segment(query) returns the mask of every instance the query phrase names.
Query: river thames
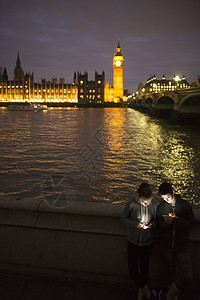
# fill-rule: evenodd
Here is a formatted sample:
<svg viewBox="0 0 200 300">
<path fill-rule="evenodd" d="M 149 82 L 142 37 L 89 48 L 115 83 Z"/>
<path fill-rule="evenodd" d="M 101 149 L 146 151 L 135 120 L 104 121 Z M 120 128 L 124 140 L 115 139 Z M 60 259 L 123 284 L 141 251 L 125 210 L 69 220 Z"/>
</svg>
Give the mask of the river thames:
<svg viewBox="0 0 200 300">
<path fill-rule="evenodd" d="M 123 203 L 127 201 L 132 191 L 136 190 L 139 184 L 143 181 L 150 182 L 156 199 L 158 199 L 158 186 L 165 180 L 170 181 L 176 192 L 180 194 L 194 206 L 199 206 L 200 200 L 200 133 L 198 127 L 176 125 L 160 119 L 148 116 L 129 108 L 49 108 L 45 111 L 9 111 L 5 108 L 0 108 L 0 132 L 1 136 L 0 153 L 0 196 L 13 196 L 17 198 L 42 198 L 48 182 L 54 180 L 72 188 L 71 200 Z"/>
</svg>

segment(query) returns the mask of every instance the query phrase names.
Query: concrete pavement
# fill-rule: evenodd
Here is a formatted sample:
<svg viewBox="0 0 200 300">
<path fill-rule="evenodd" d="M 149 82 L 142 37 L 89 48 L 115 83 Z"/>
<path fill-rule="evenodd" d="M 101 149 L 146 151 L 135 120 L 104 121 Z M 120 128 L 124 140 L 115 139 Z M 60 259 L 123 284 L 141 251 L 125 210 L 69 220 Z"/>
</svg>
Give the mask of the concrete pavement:
<svg viewBox="0 0 200 300">
<path fill-rule="evenodd" d="M 137 295 L 135 286 L 97 281 L 79 279 L 61 278 L 50 278 L 42 276 L 35 276 L 15 274 L 0 274 L 0 300 L 136 300 L 136 294 Z M 179 296 L 177 300 L 200 300 L 200 290 L 199 285 L 197 285 L 193 294 Z M 157 288 L 157 295 L 159 291 Z"/>
<path fill-rule="evenodd" d="M 96 282 L 80 280 L 71 280 L 70 278 L 62 279 L 39 277 L 25 276 L 13 274 L 4 274 L 0 276 L 0 300 L 56 300 L 93 300 L 91 299 L 100 300 L 130 300 L 135 299 L 136 291 L 134 287 L 133 288 L 126 286 L 121 286 L 114 284 Z"/>
</svg>

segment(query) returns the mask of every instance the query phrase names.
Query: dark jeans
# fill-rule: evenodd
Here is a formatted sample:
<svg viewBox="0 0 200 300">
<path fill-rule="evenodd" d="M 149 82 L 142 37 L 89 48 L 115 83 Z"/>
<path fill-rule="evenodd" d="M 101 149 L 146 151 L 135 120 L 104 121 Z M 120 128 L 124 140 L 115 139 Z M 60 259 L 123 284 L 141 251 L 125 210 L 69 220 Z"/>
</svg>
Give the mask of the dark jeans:
<svg viewBox="0 0 200 300">
<path fill-rule="evenodd" d="M 138 288 L 142 288 L 147 284 L 149 275 L 149 266 L 150 256 L 152 249 L 153 244 L 152 244 L 145 246 L 138 246 L 128 241 L 127 246 L 128 261 L 129 275 L 130 277 L 135 283 Z"/>
<path fill-rule="evenodd" d="M 161 249 L 166 271 L 167 277 L 166 283 L 169 285 L 174 281 L 176 286 L 180 291 L 185 292 L 189 287 L 192 281 L 192 267 L 191 258 L 189 252 L 189 251 L 182 253 L 174 253 L 162 247 Z"/>
</svg>

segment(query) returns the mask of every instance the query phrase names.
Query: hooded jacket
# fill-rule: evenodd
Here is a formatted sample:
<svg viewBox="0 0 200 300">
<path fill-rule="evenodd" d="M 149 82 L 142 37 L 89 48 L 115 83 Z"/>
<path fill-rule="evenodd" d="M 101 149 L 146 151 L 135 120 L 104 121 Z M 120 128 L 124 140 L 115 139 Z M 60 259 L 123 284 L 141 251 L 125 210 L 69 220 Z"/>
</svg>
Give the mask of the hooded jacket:
<svg viewBox="0 0 200 300">
<path fill-rule="evenodd" d="M 149 206 L 145 206 L 141 204 L 138 198 L 138 194 L 136 193 L 130 200 L 125 207 L 121 218 L 123 223 L 126 225 L 127 231 L 127 240 L 136 245 L 143 246 L 150 245 L 153 241 L 153 233 L 156 223 L 156 212 L 157 204 L 152 202 Z M 141 229 L 137 228 L 137 226 L 139 222 L 143 222 L 147 225 L 152 224 L 152 227 L 147 229 Z"/>
<path fill-rule="evenodd" d="M 189 244 L 189 234 L 193 227 L 195 222 L 194 214 L 191 206 L 187 201 L 182 199 L 179 195 L 175 194 L 176 204 L 174 210 L 170 204 L 163 200 L 158 206 L 157 211 L 157 222 L 159 237 L 160 242 L 162 246 L 171 251 L 175 253 L 181 253 L 187 251 Z M 171 224 L 167 224 L 164 219 L 163 215 L 167 215 L 173 212 L 176 214 L 177 218 L 173 218 L 172 222 Z"/>
</svg>

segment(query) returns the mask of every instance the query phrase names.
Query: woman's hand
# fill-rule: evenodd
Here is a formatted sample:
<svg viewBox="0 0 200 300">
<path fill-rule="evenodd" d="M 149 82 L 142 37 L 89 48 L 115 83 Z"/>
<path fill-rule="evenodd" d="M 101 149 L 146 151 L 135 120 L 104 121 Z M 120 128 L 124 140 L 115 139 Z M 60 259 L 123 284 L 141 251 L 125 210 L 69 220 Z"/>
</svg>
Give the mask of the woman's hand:
<svg viewBox="0 0 200 300">
<path fill-rule="evenodd" d="M 138 230 L 139 229 L 143 229 L 143 228 L 145 225 L 145 223 L 143 222 L 139 222 L 137 225 Z"/>
<path fill-rule="evenodd" d="M 171 224 L 172 223 L 173 217 L 170 216 L 170 214 L 168 215 L 163 215 L 163 217 L 165 221 L 167 224 Z"/>
<path fill-rule="evenodd" d="M 149 225 L 147 225 L 143 222 L 139 222 L 137 225 L 137 228 L 144 230 L 142 229 L 150 229 L 152 226 L 151 222 Z"/>
<path fill-rule="evenodd" d="M 174 213 L 169 213 L 169 217 L 173 218 L 177 218 L 177 215 Z"/>
</svg>

